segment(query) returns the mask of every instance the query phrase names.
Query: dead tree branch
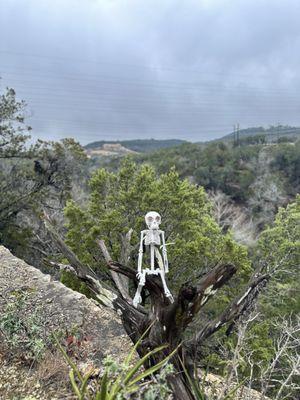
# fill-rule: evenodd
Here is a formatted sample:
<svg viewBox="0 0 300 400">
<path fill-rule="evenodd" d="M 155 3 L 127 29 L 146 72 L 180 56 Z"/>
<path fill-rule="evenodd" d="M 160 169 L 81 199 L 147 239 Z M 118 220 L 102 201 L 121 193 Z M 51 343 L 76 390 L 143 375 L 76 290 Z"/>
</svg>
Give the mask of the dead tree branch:
<svg viewBox="0 0 300 400">
<path fill-rule="evenodd" d="M 204 327 L 201 331 L 197 333 L 195 337 L 190 343 L 193 347 L 196 347 L 202 343 L 206 339 L 220 329 L 226 324 L 230 322 L 234 322 L 240 318 L 252 308 L 258 295 L 265 286 L 270 278 L 270 276 L 266 274 L 267 275 L 254 276 L 247 287 L 244 292 L 231 302 L 231 303 L 222 314 L 204 326 Z"/>
<path fill-rule="evenodd" d="M 56 231 L 49 217 L 45 216 L 45 224 L 59 248 L 71 264 L 67 269 L 87 284 L 101 303 L 116 310 L 121 317 L 124 327 L 129 335 L 135 343 L 148 327 L 149 329 L 138 350 L 141 355 L 163 344 L 167 344 L 167 348 L 153 357 L 153 363 L 158 362 L 177 348 L 179 353 L 172 358 L 172 362 L 177 372 L 169 379 L 176 400 L 194 400 L 186 375 L 182 372 L 182 366 L 180 359 L 184 361 L 189 372 L 195 374 L 192 364 L 191 353 L 196 353 L 199 345 L 223 326 L 229 323 L 234 324 L 251 309 L 258 295 L 269 280 L 270 276 L 261 272 L 255 274 L 246 288 L 223 312 L 220 316 L 208 323 L 198 332 L 193 340 L 186 341 L 184 346 L 180 346 L 184 339 L 186 329 L 205 304 L 214 296 L 216 292 L 228 282 L 236 272 L 237 268 L 231 264 L 218 265 L 201 277 L 197 285 L 192 285 L 189 281 L 181 286 L 173 304 L 164 294 L 164 290 L 160 279 L 156 276 L 149 276 L 144 287 L 149 293 L 149 307 L 133 307 L 127 284 L 122 278 L 125 277 L 133 282 L 138 283 L 136 271 L 125 264 L 113 261 L 103 240 L 97 240 L 98 245 L 108 266 L 112 280 L 115 286 L 116 290 L 105 286 L 99 277 L 87 267 L 82 264 Z M 63 267 L 58 263 L 59 268 Z"/>
</svg>

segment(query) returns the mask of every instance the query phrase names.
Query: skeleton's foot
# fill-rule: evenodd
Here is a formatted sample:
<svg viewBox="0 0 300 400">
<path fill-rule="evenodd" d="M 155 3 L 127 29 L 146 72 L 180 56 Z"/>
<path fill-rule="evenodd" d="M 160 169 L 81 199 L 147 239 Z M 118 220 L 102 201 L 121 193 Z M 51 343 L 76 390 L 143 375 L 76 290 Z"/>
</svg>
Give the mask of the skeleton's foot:
<svg viewBox="0 0 300 400">
<path fill-rule="evenodd" d="M 133 305 L 136 309 L 138 305 L 139 304 L 143 301 L 142 300 L 141 295 L 138 293 L 136 293 L 133 299 Z"/>
</svg>

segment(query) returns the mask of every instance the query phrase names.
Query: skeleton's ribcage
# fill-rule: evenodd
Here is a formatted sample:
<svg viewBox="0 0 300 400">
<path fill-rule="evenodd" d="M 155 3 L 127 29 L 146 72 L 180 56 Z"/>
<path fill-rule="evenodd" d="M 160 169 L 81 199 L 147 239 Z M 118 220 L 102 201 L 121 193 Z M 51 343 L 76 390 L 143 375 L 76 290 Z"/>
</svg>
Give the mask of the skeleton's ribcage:
<svg viewBox="0 0 300 400">
<path fill-rule="evenodd" d="M 159 235 L 158 231 L 150 230 L 146 233 L 144 241 L 145 245 L 149 245 L 151 244 L 158 245 L 158 247 L 161 243 L 160 235 Z"/>
</svg>

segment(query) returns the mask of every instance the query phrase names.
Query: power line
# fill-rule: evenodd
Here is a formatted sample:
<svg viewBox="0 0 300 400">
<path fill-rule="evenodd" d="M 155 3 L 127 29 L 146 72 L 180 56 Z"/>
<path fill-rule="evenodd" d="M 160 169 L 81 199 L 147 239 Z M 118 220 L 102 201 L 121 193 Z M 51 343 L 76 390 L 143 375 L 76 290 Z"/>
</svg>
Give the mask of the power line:
<svg viewBox="0 0 300 400">
<path fill-rule="evenodd" d="M 85 86 L 81 89 L 77 88 L 69 88 L 63 92 L 59 86 L 60 91 L 53 87 L 40 86 L 27 86 L 24 82 L 20 82 L 17 86 L 26 89 L 27 95 L 31 95 L 39 98 L 40 94 L 37 91 L 47 92 L 47 95 L 41 95 L 47 98 L 56 97 L 54 98 L 65 97 L 69 98 L 70 93 L 76 93 L 80 94 L 80 99 L 83 99 L 87 101 L 94 100 L 98 101 L 104 98 L 108 98 L 120 100 L 125 100 L 127 104 L 129 99 L 129 94 L 116 91 L 117 92 L 111 91 L 107 92 L 101 91 L 97 91 L 96 93 L 84 92 Z M 182 100 L 173 98 L 167 102 L 168 99 L 157 95 L 157 97 L 153 96 L 142 96 L 134 93 L 132 100 L 138 100 L 139 106 L 143 102 L 151 104 L 165 103 L 163 105 L 180 105 L 190 107 L 205 105 L 213 105 L 217 107 L 219 106 L 214 99 L 210 100 L 204 99 L 194 99 L 190 97 L 184 97 Z M 266 103 L 266 107 L 277 105 L 283 108 L 285 107 L 281 98 L 276 99 L 273 95 L 270 100 Z M 291 105 L 299 107 L 295 100 L 299 101 L 300 97 L 291 98 Z M 235 99 L 231 99 L 231 102 L 226 100 L 225 106 L 236 104 Z M 262 97 L 260 96 L 259 103 L 261 103 Z M 246 109 L 250 107 L 245 104 Z M 289 110 L 291 107 L 289 104 L 288 106 Z M 168 96 L 168 92 L 164 95 Z M 277 99 L 280 103 L 276 103 Z M 241 103 L 239 107 L 243 106 Z M 26 88 L 29 87 L 30 91 Z"/>
<path fill-rule="evenodd" d="M 127 67 L 137 69 L 157 71 L 182 72 L 195 73 L 199 74 L 200 72 L 199 68 L 176 68 L 169 66 L 139 65 L 137 64 L 119 63 L 104 61 L 96 61 L 80 58 L 67 57 L 63 56 L 58 56 L 39 54 L 32 54 L 20 52 L 14 52 L 6 50 L 0 50 L 0 54 L 16 55 L 22 57 L 36 58 L 40 59 L 55 60 L 59 62 L 63 62 L 68 61 L 74 63 L 88 64 L 106 66 L 110 66 Z M 232 77 L 251 78 L 254 76 L 251 74 L 240 74 L 224 72 L 202 72 L 201 70 L 201 74 L 207 76 L 220 76 L 222 77 L 227 76 Z"/>
<path fill-rule="evenodd" d="M 0 74 L 12 75 L 19 76 L 24 80 L 24 73 L 28 72 L 27 75 L 31 76 L 31 82 L 38 77 L 43 79 L 43 78 L 67 81 L 83 82 L 85 85 L 91 83 L 94 87 L 97 83 L 113 85 L 127 85 L 133 87 L 143 87 L 159 89 L 171 89 L 176 90 L 189 89 L 194 91 L 198 89 L 204 90 L 221 92 L 222 90 L 228 92 L 245 92 L 249 91 L 255 94 L 266 93 L 276 95 L 287 95 L 288 92 L 251 86 L 242 86 L 238 85 L 234 86 L 215 84 L 204 82 L 187 82 L 159 80 L 149 81 L 145 79 L 139 80 L 136 78 L 131 79 L 116 77 L 108 75 L 89 75 L 85 73 L 85 78 L 83 78 L 81 74 L 76 76 L 71 74 L 65 75 L 60 74 L 54 75 L 40 73 L 40 69 L 30 69 L 29 72 L 23 68 L 18 72 L 12 72 L 12 70 L 3 69 L 3 65 L 0 70 Z M 296 95 L 299 92 L 295 91 Z"/>
<path fill-rule="evenodd" d="M 195 133 L 199 134 L 205 130 L 229 129 L 230 124 L 217 125 L 214 121 L 204 126 L 200 117 L 211 114 L 215 116 L 236 119 L 237 112 L 233 108 L 230 112 L 226 109 L 235 106 L 239 100 L 232 97 L 232 95 L 241 96 L 258 96 L 258 105 L 238 104 L 239 112 L 251 109 L 251 113 L 245 113 L 246 118 L 258 117 L 261 113 L 265 118 L 280 106 L 280 110 L 297 111 L 291 107 L 299 107 L 300 96 L 264 88 L 230 86 L 199 82 L 187 82 L 138 79 L 134 78 L 130 79 L 104 75 L 87 75 L 83 79 L 82 75 L 50 75 L 37 69 L 23 72 L 4 72 L 9 76 L 15 76 L 14 82 L 19 82 L 18 86 L 23 88 L 26 97 L 33 96 L 29 103 L 37 108 L 43 107 L 49 110 L 63 109 L 70 113 L 76 113 L 77 118 L 80 111 L 101 112 L 110 112 L 117 116 L 124 115 L 135 117 L 131 122 L 122 122 L 118 125 L 113 121 L 104 123 L 95 121 L 92 125 L 82 122 L 91 129 L 98 129 L 99 125 L 113 129 L 128 129 L 133 130 L 146 129 L 150 118 L 171 117 L 182 122 L 185 128 L 172 128 L 169 121 L 155 121 L 160 128 L 153 128 L 153 130 L 162 129 L 166 126 L 169 132 L 184 131 L 191 135 L 196 128 Z M 42 87 L 33 82 L 44 77 L 58 82 L 62 80 L 75 84 L 65 92 L 61 91 L 61 87 L 56 88 L 55 85 L 45 86 L 44 81 Z M 70 129 L 78 129 L 78 122 L 73 120 L 38 119 L 32 116 L 31 120 L 47 123 L 69 124 Z M 219 96 L 231 95 L 225 102 L 223 98 L 209 100 L 208 96 L 218 94 Z M 146 95 L 139 93 L 139 89 L 151 89 Z M 192 122 L 183 119 L 194 117 L 200 119 Z M 73 96 L 70 101 L 70 93 L 78 94 L 78 100 Z M 180 106 L 180 110 L 174 110 L 174 106 Z M 23 79 L 26 73 L 29 80 Z M 38 71 L 33 76 L 33 71 Z M 155 125 L 152 120 L 150 124 Z M 125 94 L 124 89 L 128 90 Z"/>
</svg>

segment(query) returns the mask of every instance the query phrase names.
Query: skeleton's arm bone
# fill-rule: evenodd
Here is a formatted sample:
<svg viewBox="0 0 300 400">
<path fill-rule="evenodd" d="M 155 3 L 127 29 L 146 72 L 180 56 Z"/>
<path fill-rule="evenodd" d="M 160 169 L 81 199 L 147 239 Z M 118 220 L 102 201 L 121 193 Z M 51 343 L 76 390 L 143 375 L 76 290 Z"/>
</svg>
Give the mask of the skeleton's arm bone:
<svg viewBox="0 0 300 400">
<path fill-rule="evenodd" d="M 162 243 L 162 249 L 164 264 L 165 273 L 168 273 L 169 271 L 168 265 L 167 250 L 165 242 L 165 236 L 164 231 L 161 231 Z"/>
<path fill-rule="evenodd" d="M 141 235 L 139 251 L 138 260 L 138 272 L 139 274 L 142 270 L 142 266 L 143 252 L 143 245 L 144 235 L 145 231 L 141 231 Z"/>
</svg>

